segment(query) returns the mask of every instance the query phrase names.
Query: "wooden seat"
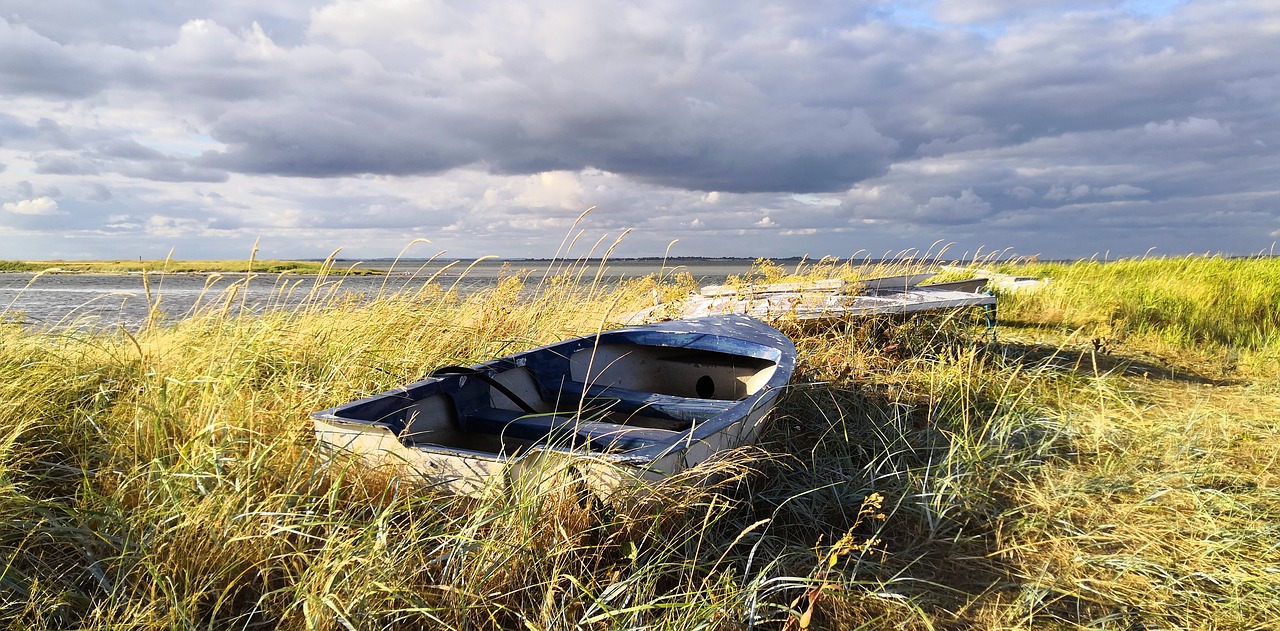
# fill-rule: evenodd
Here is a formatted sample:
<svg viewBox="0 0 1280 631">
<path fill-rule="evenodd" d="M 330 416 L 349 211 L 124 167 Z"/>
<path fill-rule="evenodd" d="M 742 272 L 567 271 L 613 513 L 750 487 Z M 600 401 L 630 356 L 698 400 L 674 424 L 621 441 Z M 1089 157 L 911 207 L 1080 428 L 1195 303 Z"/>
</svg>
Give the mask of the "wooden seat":
<svg viewBox="0 0 1280 631">
<path fill-rule="evenodd" d="M 591 449 L 598 451 L 627 451 L 671 442 L 682 433 L 668 430 L 636 427 L 601 421 L 584 420 L 573 416 L 556 414 L 525 414 L 519 411 L 495 408 L 482 408 L 465 415 L 462 420 L 465 431 L 491 434 L 549 445 L 589 445 Z"/>
<path fill-rule="evenodd" d="M 580 382 L 573 381 L 564 383 L 560 391 L 562 397 L 567 396 L 570 402 L 576 403 L 576 399 L 585 393 L 587 400 L 604 400 L 608 402 L 611 410 L 630 414 L 639 413 L 648 416 L 692 423 L 704 421 L 726 411 L 739 402 L 731 400 L 704 399 L 669 395 L 633 390 L 616 386 L 603 386 L 597 385 L 585 386 Z"/>
</svg>

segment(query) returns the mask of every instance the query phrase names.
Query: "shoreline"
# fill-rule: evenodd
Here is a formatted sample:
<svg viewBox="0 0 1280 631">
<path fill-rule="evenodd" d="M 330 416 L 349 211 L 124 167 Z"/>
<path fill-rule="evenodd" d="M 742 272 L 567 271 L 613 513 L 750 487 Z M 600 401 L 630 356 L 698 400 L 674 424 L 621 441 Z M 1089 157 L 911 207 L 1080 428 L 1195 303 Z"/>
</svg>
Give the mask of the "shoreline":
<svg viewBox="0 0 1280 631">
<path fill-rule="evenodd" d="M 274 274 L 307 276 L 400 276 L 417 274 L 426 266 L 466 269 L 479 265 L 483 267 L 569 265 L 594 267 L 604 264 L 661 266 L 662 270 L 678 268 L 686 264 L 742 266 L 748 268 L 761 259 L 785 266 L 816 265 L 832 262 L 838 265 L 863 266 L 889 264 L 923 264 L 960 267 L 1049 263 L 1068 264 L 1082 262 L 1110 263 L 1150 259 L 1167 260 L 1216 259 L 1226 260 L 1271 258 L 1257 255 L 1189 254 L 1173 256 L 1100 259 L 1095 258 L 1054 260 L 1017 257 L 1003 260 L 967 260 L 911 258 L 814 258 L 803 256 L 779 257 L 700 257 L 694 256 L 662 257 L 652 256 L 568 259 L 538 258 L 410 258 L 261 260 L 191 260 L 187 261 L 143 260 L 25 261 L 0 259 L 0 273 L 147 275 Z"/>
</svg>

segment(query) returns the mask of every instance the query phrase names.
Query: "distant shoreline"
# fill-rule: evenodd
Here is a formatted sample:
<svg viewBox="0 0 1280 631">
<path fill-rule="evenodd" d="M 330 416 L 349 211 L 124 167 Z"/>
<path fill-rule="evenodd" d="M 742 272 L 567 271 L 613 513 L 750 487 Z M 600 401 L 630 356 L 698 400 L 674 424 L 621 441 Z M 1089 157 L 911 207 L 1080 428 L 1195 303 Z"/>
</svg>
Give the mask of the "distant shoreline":
<svg viewBox="0 0 1280 631">
<path fill-rule="evenodd" d="M 678 267 L 686 263 L 750 266 L 756 260 L 764 259 L 784 265 L 813 264 L 825 261 L 858 265 L 892 263 L 900 263 L 910 259 L 876 258 L 818 258 L 803 256 L 779 257 L 748 257 L 642 256 L 628 257 L 560 259 L 546 258 L 405 258 L 258 260 L 136 260 L 30 261 L 0 260 L 0 273 L 115 274 L 228 274 L 373 275 L 377 276 L 392 274 L 392 266 L 401 269 L 431 264 L 465 269 L 469 266 L 542 265 L 596 266 L 602 264 L 660 264 L 663 268 Z M 1264 255 L 1188 254 L 1189 255 L 1124 257 L 1109 259 L 1041 259 L 1021 257 L 1010 259 L 986 261 L 918 259 L 916 263 L 965 266 L 1036 262 L 1045 263 L 1068 263 L 1091 260 L 1099 262 L 1108 262 L 1148 258 L 1167 259 L 1218 258 L 1227 259 L 1270 258 Z"/>
<path fill-rule="evenodd" d="M 635 257 L 602 259 L 499 258 L 399 258 L 343 259 L 254 260 L 213 260 L 165 261 L 161 260 L 9 261 L 0 260 L 0 273 L 89 273 L 122 274 L 163 273 L 167 274 L 260 273 L 359 275 L 387 275 L 392 264 L 399 269 L 425 265 L 451 266 L 464 269 L 477 263 L 485 266 L 566 264 L 595 266 L 601 263 L 666 263 L 666 267 L 678 266 L 684 263 L 725 264 L 748 266 L 759 257 Z M 786 263 L 798 263 L 807 259 L 801 256 L 769 260 Z"/>
</svg>

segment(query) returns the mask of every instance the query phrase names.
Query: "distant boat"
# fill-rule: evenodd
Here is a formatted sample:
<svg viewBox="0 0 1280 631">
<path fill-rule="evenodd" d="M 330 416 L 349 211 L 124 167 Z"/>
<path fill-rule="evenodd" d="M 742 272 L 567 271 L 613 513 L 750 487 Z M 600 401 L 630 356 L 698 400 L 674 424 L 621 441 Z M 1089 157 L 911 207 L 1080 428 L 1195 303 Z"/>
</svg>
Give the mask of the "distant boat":
<svg viewBox="0 0 1280 631">
<path fill-rule="evenodd" d="M 987 280 L 976 279 L 931 285 L 921 284 L 935 275 L 926 273 L 870 279 L 854 282 L 838 279 L 738 286 L 732 285 L 709 286 L 683 299 L 651 307 L 621 318 L 624 325 L 721 314 L 742 314 L 765 320 L 821 320 L 912 313 L 980 306 L 994 308 L 996 296 L 983 292 Z"/>
<path fill-rule="evenodd" d="M 797 353 L 789 337 L 756 319 L 738 315 L 724 315 L 618 329 L 568 340 L 465 368 L 446 368 L 421 381 L 312 414 L 317 435 L 326 447 L 360 455 L 368 464 L 412 472 L 457 493 L 478 494 L 560 462 L 590 473 L 592 485 L 609 486 L 632 480 L 660 478 L 698 464 L 717 452 L 755 441 L 761 423 L 794 373 Z"/>
</svg>

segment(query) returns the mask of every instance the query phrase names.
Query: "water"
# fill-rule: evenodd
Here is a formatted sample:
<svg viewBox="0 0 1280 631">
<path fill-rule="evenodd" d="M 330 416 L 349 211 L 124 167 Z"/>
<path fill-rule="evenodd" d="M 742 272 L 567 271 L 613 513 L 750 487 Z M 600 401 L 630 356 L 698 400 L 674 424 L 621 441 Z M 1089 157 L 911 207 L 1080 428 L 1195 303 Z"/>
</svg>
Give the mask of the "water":
<svg viewBox="0 0 1280 631">
<path fill-rule="evenodd" d="M 149 274 L 145 280 L 142 274 L 58 274 L 0 273 L 0 321 L 18 322 L 35 327 L 124 327 L 134 329 L 146 321 L 151 304 L 156 304 L 166 322 L 188 317 L 200 309 L 222 309 L 234 287 L 233 314 L 242 304 L 250 311 L 297 308 L 311 295 L 350 294 L 367 297 L 419 289 L 428 280 L 445 288 L 452 287 L 465 294 L 493 287 L 501 277 L 526 269 L 531 284 L 544 276 L 550 263 L 535 261 L 442 261 L 402 260 L 393 266 L 391 261 L 362 262 L 361 267 L 391 271 L 387 276 L 332 276 L 326 279 L 301 275 L 257 274 L 250 278 L 245 274 Z M 582 281 L 608 284 L 658 273 L 690 272 L 702 285 L 722 282 L 728 275 L 745 273 L 752 261 L 735 259 L 704 259 L 669 261 L 664 269 L 662 260 L 626 259 L 606 263 L 590 262 L 574 269 L 583 272 Z M 339 262 L 335 267 L 340 271 L 354 264 Z M 553 274 L 563 266 L 552 266 Z"/>
</svg>

